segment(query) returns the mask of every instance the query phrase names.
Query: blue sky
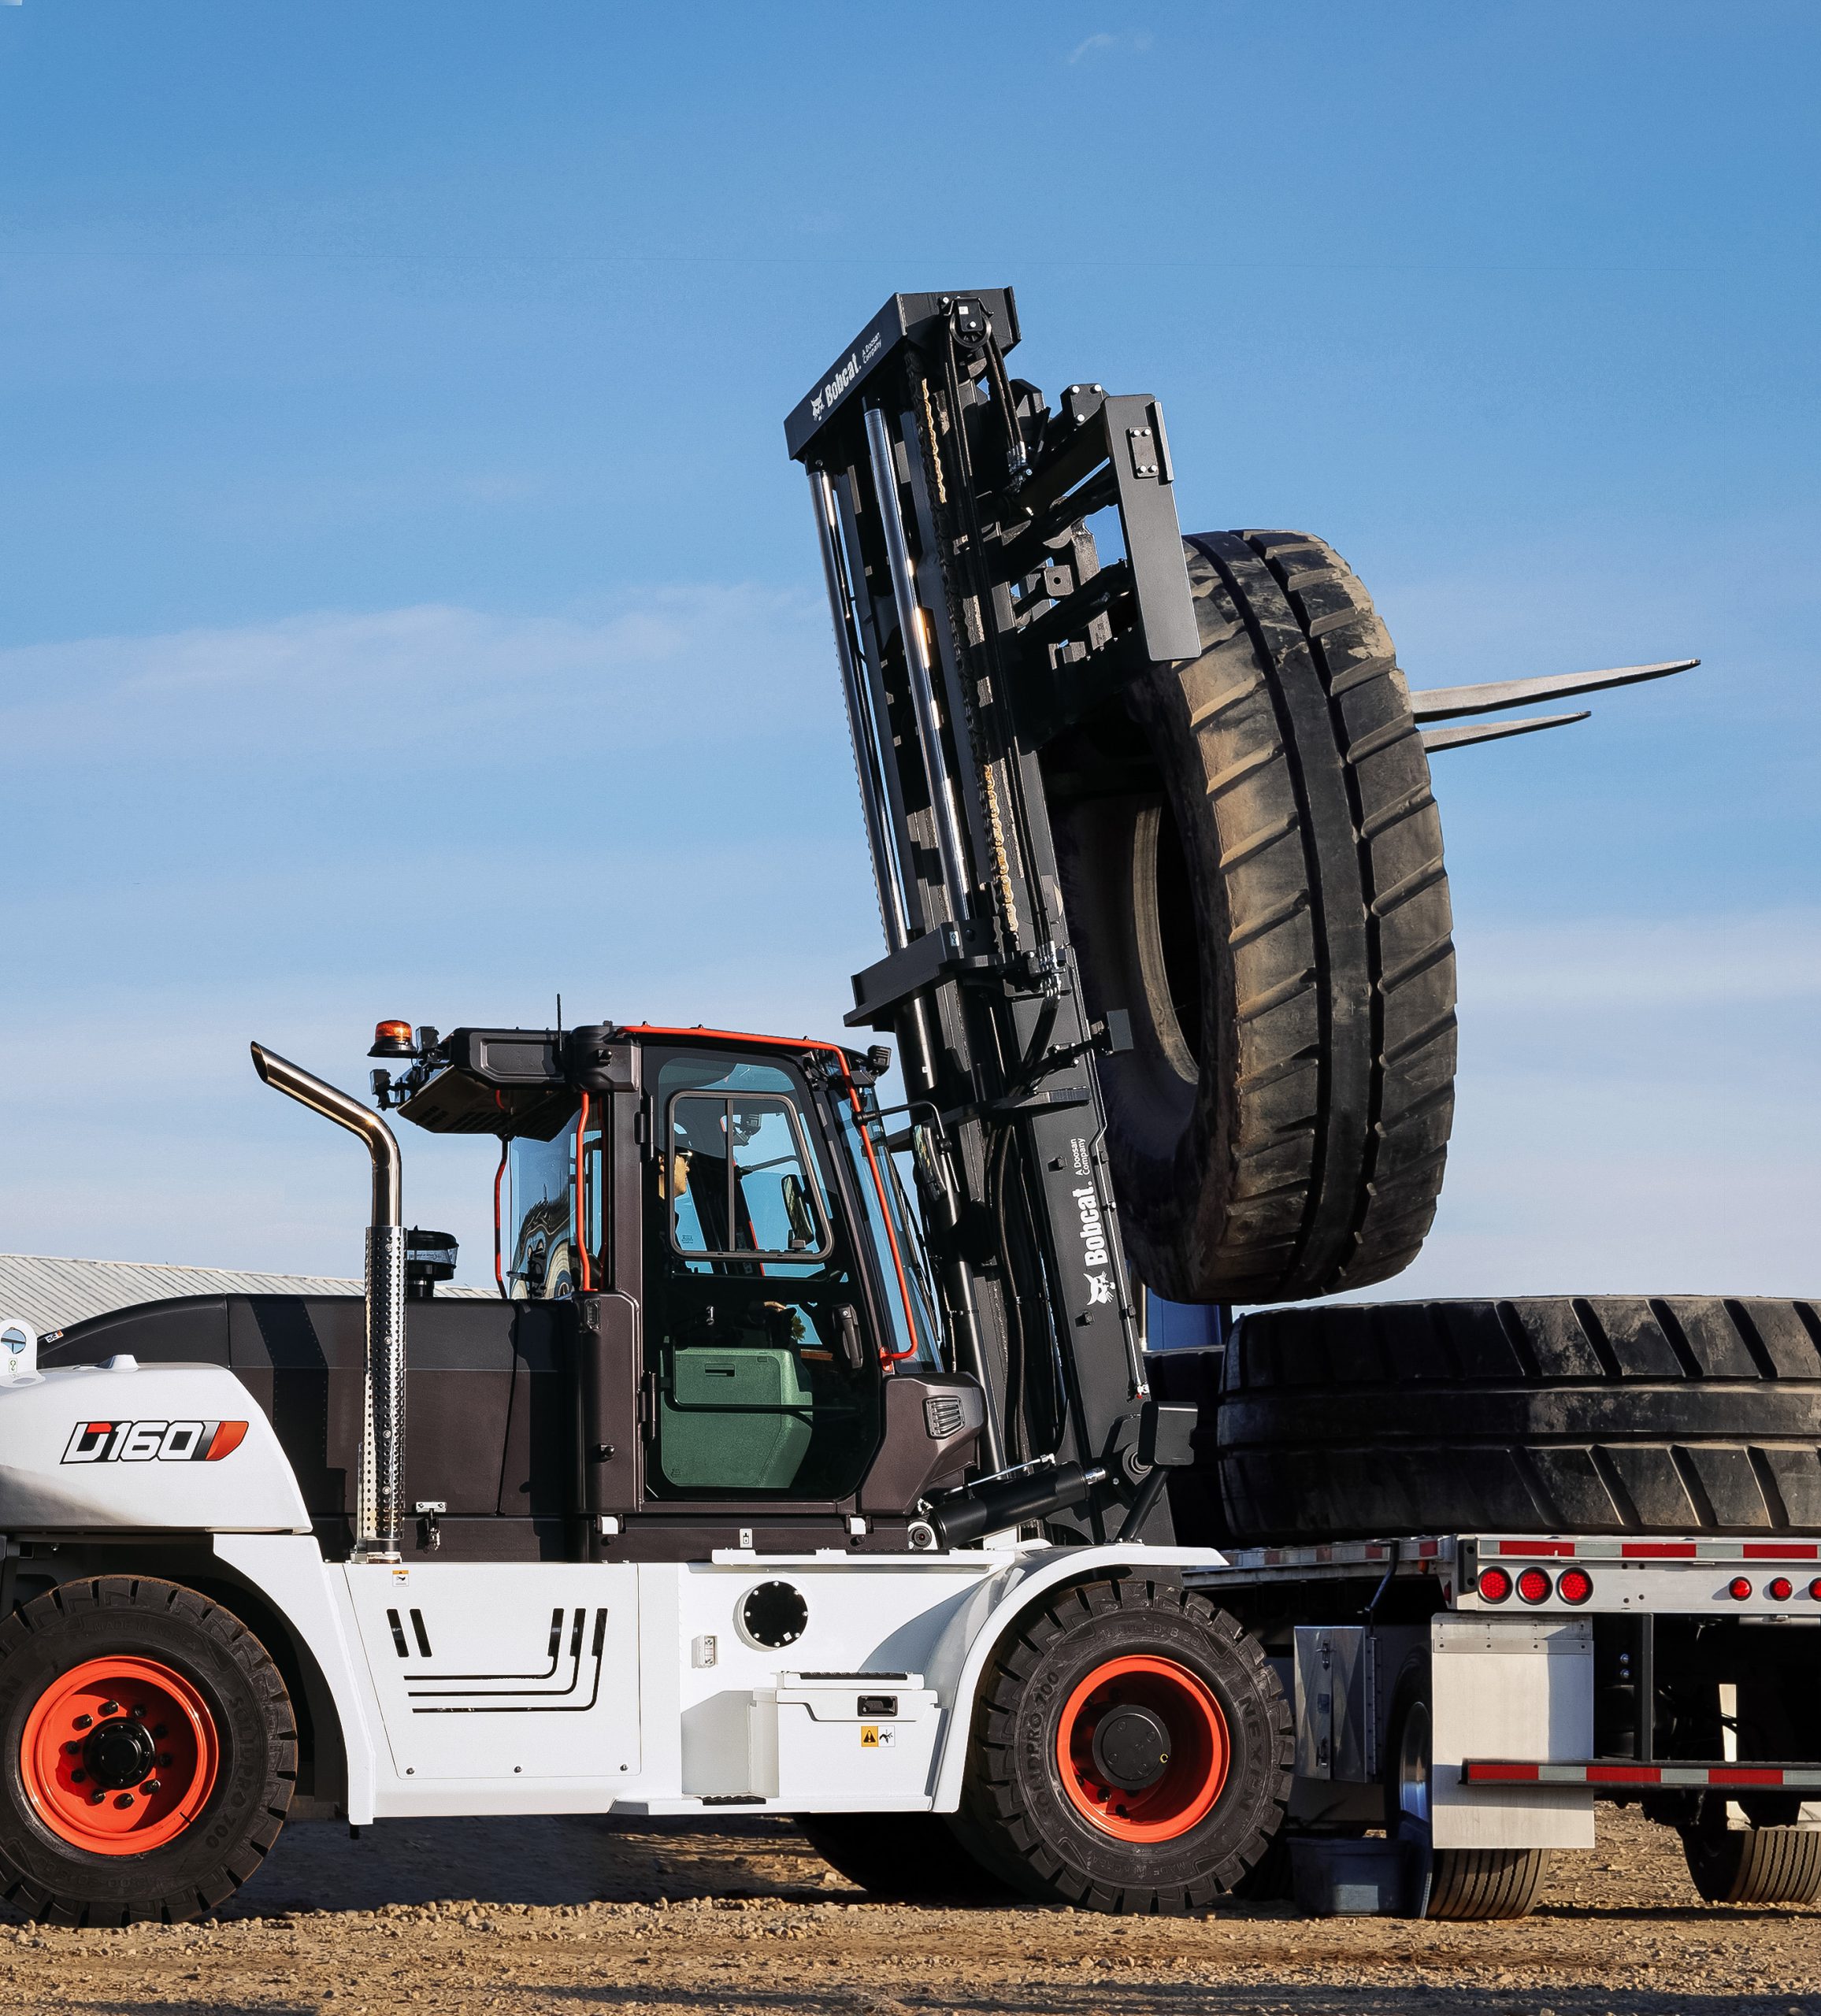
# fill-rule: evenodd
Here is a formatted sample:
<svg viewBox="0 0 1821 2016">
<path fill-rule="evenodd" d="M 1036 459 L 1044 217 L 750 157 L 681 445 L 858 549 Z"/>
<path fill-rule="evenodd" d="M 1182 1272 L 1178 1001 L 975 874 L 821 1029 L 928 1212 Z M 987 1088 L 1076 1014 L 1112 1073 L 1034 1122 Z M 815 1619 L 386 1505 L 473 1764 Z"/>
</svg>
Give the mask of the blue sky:
<svg viewBox="0 0 1821 2016">
<path fill-rule="evenodd" d="M 354 1085 L 376 1017 L 482 1022 L 635 1017 L 829 1031 L 878 937 L 803 480 L 782 450 L 783 413 L 892 289 L 1015 284 L 1027 334 L 1018 368 L 1051 389 L 1081 377 L 1164 398 L 1190 528 L 1287 524 L 1331 538 L 1373 589 L 1416 685 L 1699 654 L 1698 673 L 1603 700 L 1578 729 L 1437 759 L 1461 947 L 1462 1080 L 1455 1157 L 1431 1244 L 1395 1292 L 1810 1288 L 1821 1195 L 1817 755 L 1818 17 L 1804 6 L 766 6 L 25 3 L 0 9 L 0 736 L 7 800 L 0 1247 L 338 1272 L 358 1267 L 359 1151 L 256 1084 L 250 1036 Z M 408 1141 L 407 1210 L 461 1234 L 476 1278 L 489 1239 L 484 1145 Z"/>
</svg>

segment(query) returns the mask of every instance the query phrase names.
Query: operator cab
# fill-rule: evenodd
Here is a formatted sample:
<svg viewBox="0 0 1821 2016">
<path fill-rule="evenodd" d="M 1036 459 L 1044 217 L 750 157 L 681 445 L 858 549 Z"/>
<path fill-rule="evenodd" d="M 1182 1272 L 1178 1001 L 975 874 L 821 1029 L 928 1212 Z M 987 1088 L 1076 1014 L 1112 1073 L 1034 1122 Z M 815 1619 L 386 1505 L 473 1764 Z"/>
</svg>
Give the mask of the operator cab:
<svg viewBox="0 0 1821 2016">
<path fill-rule="evenodd" d="M 434 1132 L 493 1135 L 501 1147 L 495 1175 L 495 1284 L 528 1321 L 541 1308 L 558 1362 L 549 1366 L 577 1413 L 566 1441 L 580 1454 L 569 1495 L 587 1551 L 601 1558 L 678 1558 L 738 1544 L 782 1550 L 907 1545 L 925 1495 L 962 1482 L 985 1417 L 977 1384 L 947 1366 L 918 1233 L 885 1146 L 873 1085 L 888 1054 L 727 1032 L 600 1025 L 573 1031 L 425 1031 L 400 1080 L 376 1073 L 376 1092 L 405 1118 Z"/>
</svg>

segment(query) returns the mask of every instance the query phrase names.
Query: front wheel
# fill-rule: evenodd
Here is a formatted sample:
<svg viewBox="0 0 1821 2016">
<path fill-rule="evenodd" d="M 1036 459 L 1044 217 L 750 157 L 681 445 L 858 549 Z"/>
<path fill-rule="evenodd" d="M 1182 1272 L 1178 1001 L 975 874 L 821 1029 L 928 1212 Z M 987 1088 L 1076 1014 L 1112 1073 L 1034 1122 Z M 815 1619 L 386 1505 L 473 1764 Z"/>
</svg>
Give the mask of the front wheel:
<svg viewBox="0 0 1821 2016">
<path fill-rule="evenodd" d="M 0 1625 L 0 1894 L 35 1918 L 94 1926 L 187 1920 L 221 1904 L 254 1873 L 278 1835 L 295 1784 L 295 1721 L 282 1679 L 259 1641 L 228 1610 L 175 1583 L 111 1576 L 61 1584 Z"/>
<path fill-rule="evenodd" d="M 1135 1577 L 1090 1581 L 1053 1595 L 1029 1611 L 996 1651 L 981 1685 L 958 1830 L 978 1859 L 1028 1896 L 1116 1912 L 1178 1913 L 1203 1908 L 1233 1888 L 1264 1854 L 1285 1817 L 1293 1751 L 1290 1711 L 1258 1642 L 1201 1595 Z"/>
</svg>

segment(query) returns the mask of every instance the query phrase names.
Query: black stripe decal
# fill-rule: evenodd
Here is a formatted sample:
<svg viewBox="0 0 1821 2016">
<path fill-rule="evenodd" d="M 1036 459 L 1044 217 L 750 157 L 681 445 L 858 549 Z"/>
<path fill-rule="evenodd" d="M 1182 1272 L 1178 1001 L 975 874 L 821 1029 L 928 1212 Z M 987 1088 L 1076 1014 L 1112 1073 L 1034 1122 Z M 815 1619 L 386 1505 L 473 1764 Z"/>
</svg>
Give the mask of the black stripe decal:
<svg viewBox="0 0 1821 2016">
<path fill-rule="evenodd" d="M 467 1681 L 485 1682 L 547 1680 L 557 1673 L 566 1610 L 560 1606 L 552 1610 L 547 1655 L 549 1663 L 543 1672 L 535 1673 L 408 1673 L 403 1677 L 409 1681 L 434 1681 L 449 1684 Z"/>
<path fill-rule="evenodd" d="M 499 1703 L 488 1703 L 432 1707 L 413 1707 L 413 1714 L 571 1714 L 590 1712 L 598 1703 L 604 1664 L 604 1649 L 609 1611 L 603 1606 L 596 1610 L 592 1646 L 594 1670 L 591 1693 L 585 1702 L 547 1707 L 540 1702 Z M 574 1635 L 579 1677 L 580 1638 L 584 1613 L 578 1610 Z M 551 1695 L 540 1699 L 556 1701 L 562 1697 Z M 564 1694 L 573 1692 L 576 1683 L 573 1679 Z"/>
</svg>

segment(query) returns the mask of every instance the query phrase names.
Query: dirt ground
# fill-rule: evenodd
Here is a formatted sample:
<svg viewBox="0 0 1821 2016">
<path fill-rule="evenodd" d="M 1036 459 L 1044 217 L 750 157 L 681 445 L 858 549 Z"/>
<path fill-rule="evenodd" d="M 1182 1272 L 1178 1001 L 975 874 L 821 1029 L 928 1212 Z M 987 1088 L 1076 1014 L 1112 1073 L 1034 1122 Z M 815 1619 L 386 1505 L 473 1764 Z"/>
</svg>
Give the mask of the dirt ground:
<svg viewBox="0 0 1821 2016">
<path fill-rule="evenodd" d="M 724 1835 L 580 1819 L 387 1823 L 352 1841 L 339 1825 L 297 1825 L 222 1919 L 206 1925 L 100 1933 L 0 1925 L 0 2010 L 222 2012 L 345 2016 L 420 2009 L 443 2016 L 508 2010 L 514 2016 L 903 2016 L 904 2012 L 1007 2010 L 1022 2016 L 1169 2016 L 1481 2012 L 1482 2016 L 1623 2016 L 1637 2010 L 1707 2016 L 1821 2016 L 1821 1910 L 1705 1907 L 1689 1884 L 1674 1836 L 1628 1814 L 1601 1809 L 1600 1849 L 1558 1858 L 1554 1887 L 1533 1919 L 1509 1926 L 1426 1925 L 1397 1920 L 1307 1920 L 1285 1905 L 1231 1907 L 1196 1921 L 1130 1921 L 1039 1909 L 919 1910 L 866 1903 L 782 1821 L 752 1820 Z"/>
</svg>

